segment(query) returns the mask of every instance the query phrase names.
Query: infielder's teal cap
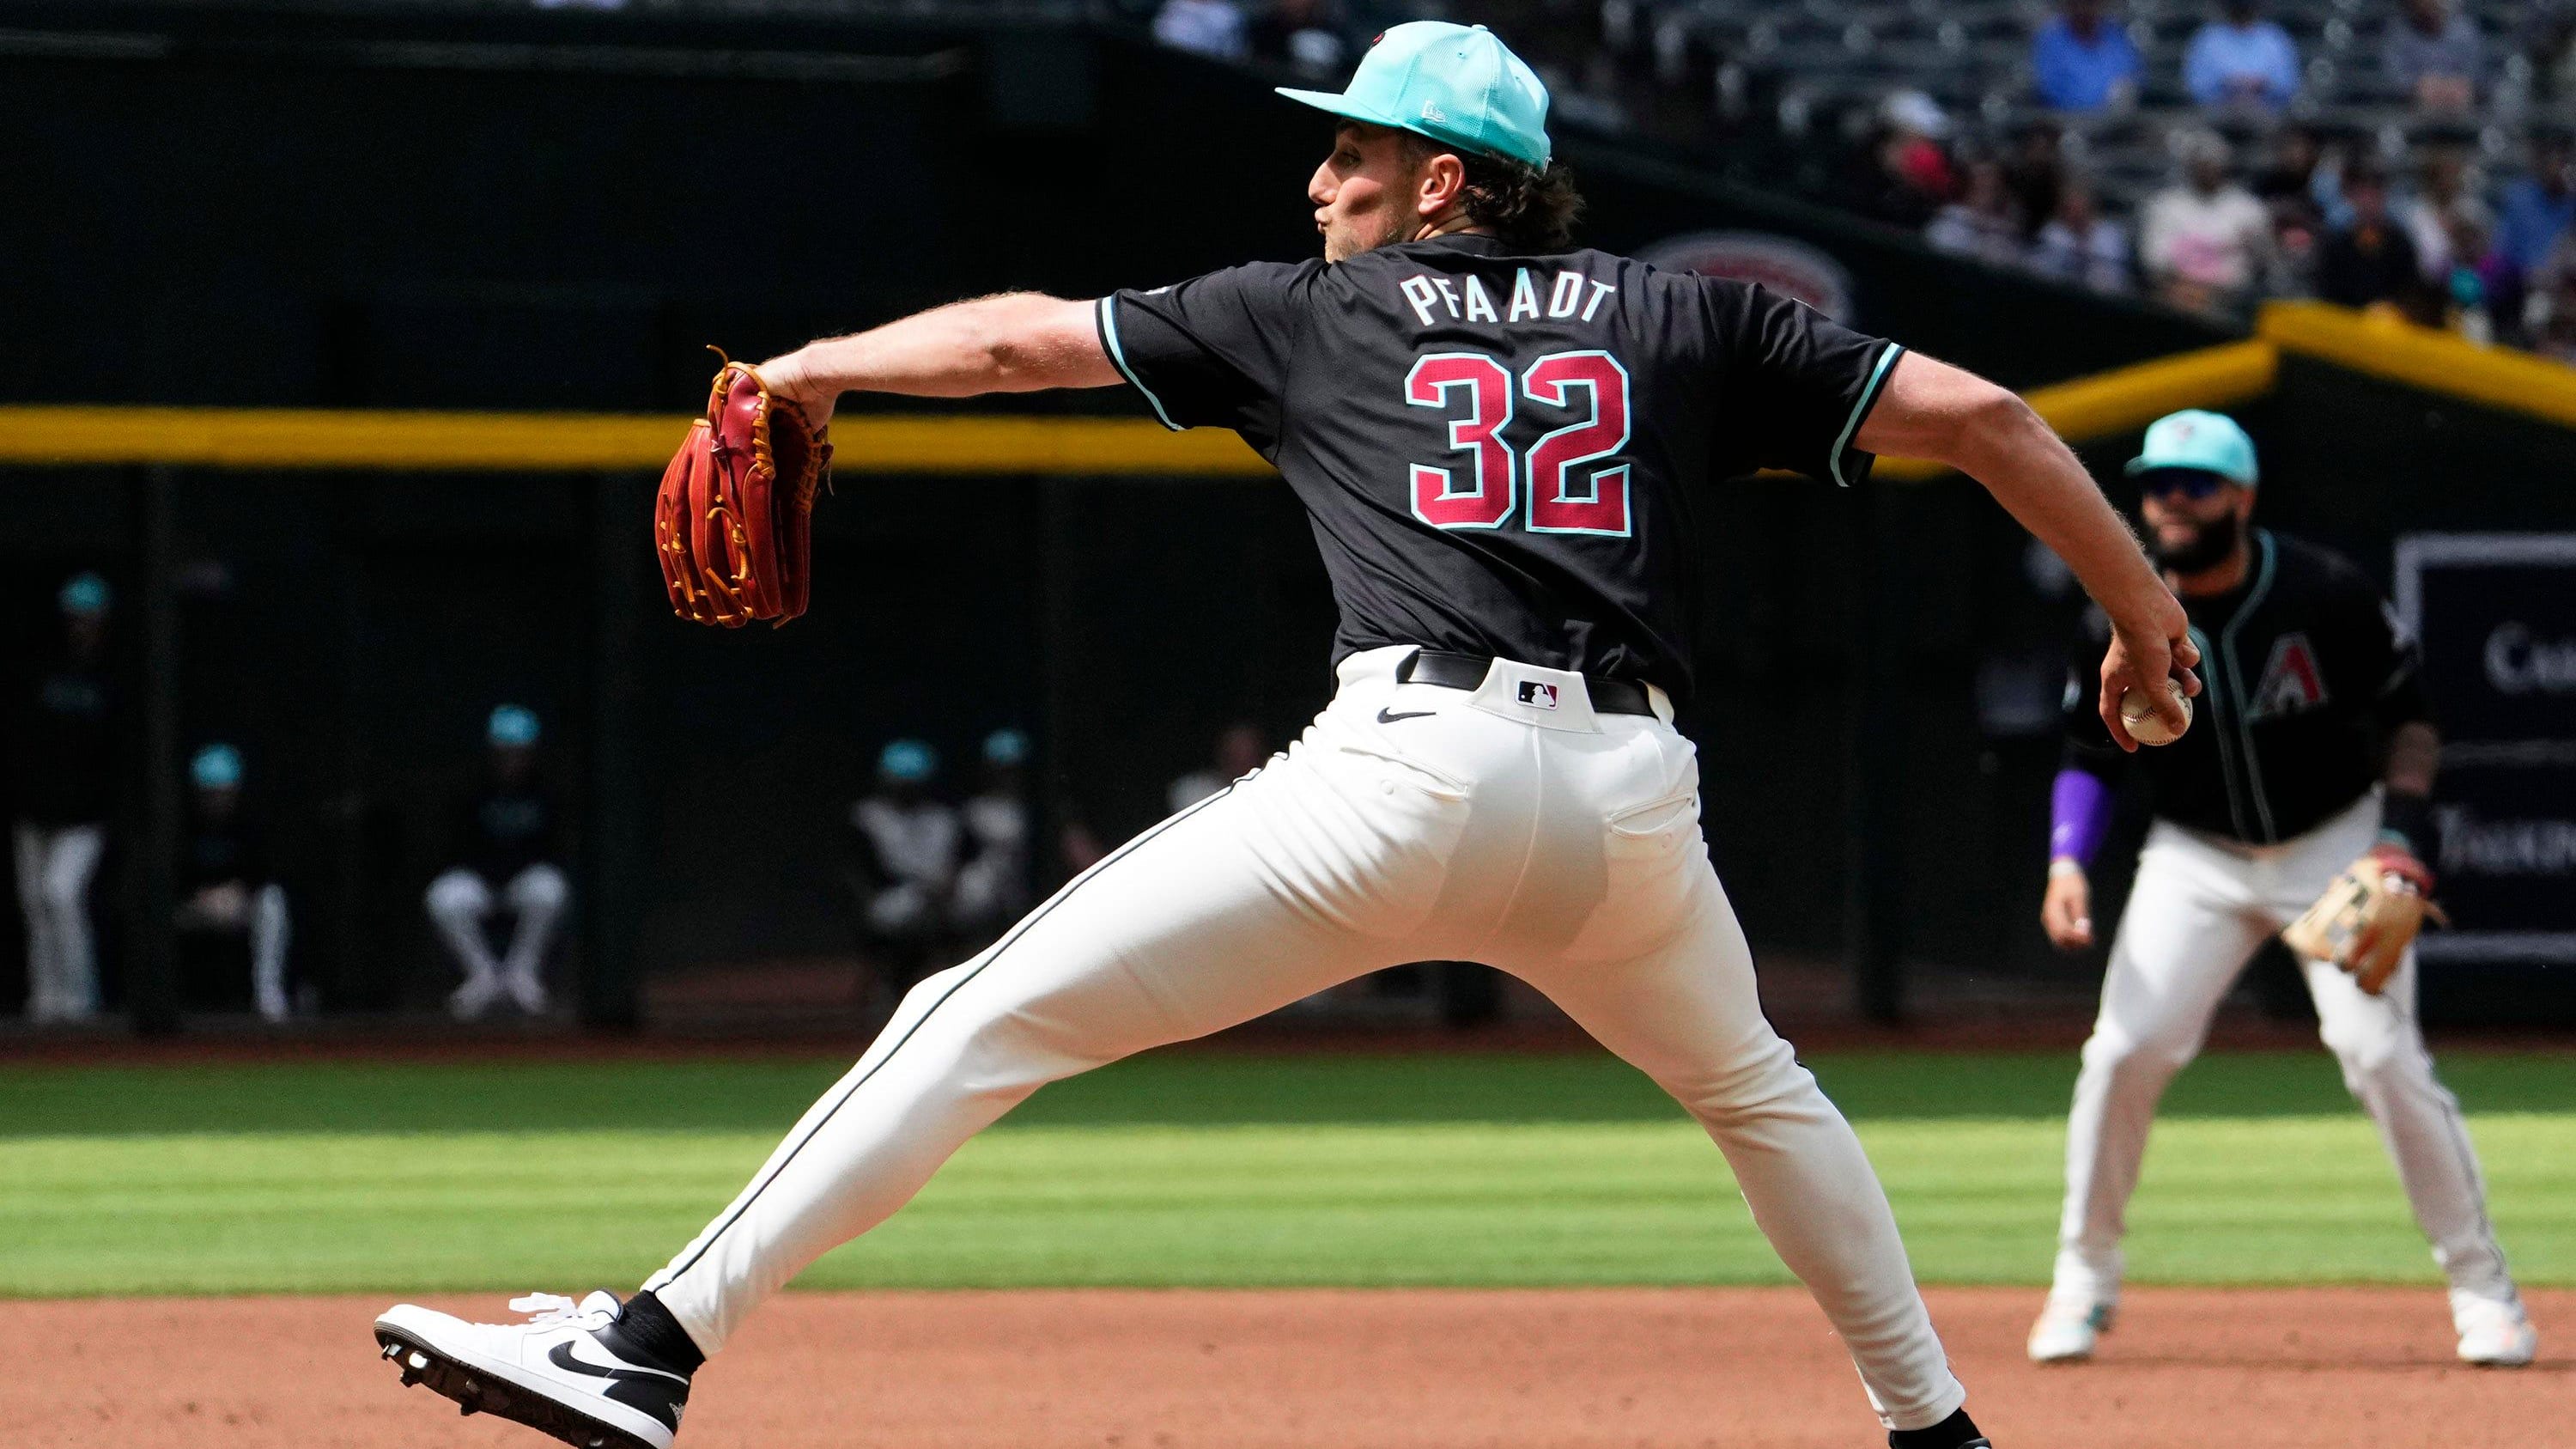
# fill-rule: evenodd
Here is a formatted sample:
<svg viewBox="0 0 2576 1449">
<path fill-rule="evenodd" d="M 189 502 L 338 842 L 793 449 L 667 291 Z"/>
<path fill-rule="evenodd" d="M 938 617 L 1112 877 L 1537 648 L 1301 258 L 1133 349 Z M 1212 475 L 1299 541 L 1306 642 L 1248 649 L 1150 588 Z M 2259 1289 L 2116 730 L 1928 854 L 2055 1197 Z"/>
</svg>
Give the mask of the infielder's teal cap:
<svg viewBox="0 0 2576 1449">
<path fill-rule="evenodd" d="M 504 704 L 493 708 L 487 724 L 487 739 L 492 746 L 529 748 L 538 742 L 541 732 L 538 718 L 533 711 L 515 704 Z"/>
<path fill-rule="evenodd" d="M 193 784 L 200 789 L 214 790 L 239 786 L 243 772 L 243 763 L 239 752 L 229 744 L 215 743 L 202 747 L 191 760 L 190 773 Z"/>
<path fill-rule="evenodd" d="M 2147 428 L 2141 454 L 2125 466 L 2130 476 L 2166 469 L 2186 469 L 2212 473 L 2243 486 L 2255 486 L 2259 477 L 2254 444 L 2241 426 L 2228 416 L 2194 408 L 2177 412 L 2157 420 Z"/>
<path fill-rule="evenodd" d="M 1418 20 L 1390 27 L 1368 50 L 1342 93 L 1280 88 L 1278 94 L 1343 117 L 1417 133 L 1476 154 L 1511 160 L 1543 171 L 1552 155 L 1546 125 L 1550 94 L 1535 72 L 1484 26 Z"/>
</svg>

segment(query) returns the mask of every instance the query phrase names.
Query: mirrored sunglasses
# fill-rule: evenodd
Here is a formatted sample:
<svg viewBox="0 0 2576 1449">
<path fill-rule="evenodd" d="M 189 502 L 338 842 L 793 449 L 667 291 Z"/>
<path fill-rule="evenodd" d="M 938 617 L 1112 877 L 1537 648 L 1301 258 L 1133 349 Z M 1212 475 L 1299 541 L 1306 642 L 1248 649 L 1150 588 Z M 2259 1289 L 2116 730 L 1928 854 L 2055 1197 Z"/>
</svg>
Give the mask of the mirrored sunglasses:
<svg viewBox="0 0 2576 1449">
<path fill-rule="evenodd" d="M 2156 470 L 2139 475 L 2138 482 L 2142 497 L 2151 497 L 2178 494 L 2192 501 L 2206 500 L 2216 494 L 2230 482 L 2220 474 L 2198 469 L 2173 468 Z"/>
</svg>

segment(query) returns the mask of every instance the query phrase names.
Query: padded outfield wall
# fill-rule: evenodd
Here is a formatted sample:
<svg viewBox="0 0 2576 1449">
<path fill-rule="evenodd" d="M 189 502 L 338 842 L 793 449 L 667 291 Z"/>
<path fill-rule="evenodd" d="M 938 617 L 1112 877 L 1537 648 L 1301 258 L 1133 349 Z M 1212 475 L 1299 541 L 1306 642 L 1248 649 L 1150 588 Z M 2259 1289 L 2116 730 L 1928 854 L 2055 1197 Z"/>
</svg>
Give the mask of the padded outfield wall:
<svg viewBox="0 0 2576 1449">
<path fill-rule="evenodd" d="M 678 60 L 703 34 L 644 16 L 491 15 L 463 24 L 199 6 L 94 6 L 74 33 L 56 8 L 0 5 L 0 161 L 16 194 L 48 202 L 0 213 L 0 240 L 22 271 L 0 298 L 0 400 L 679 411 L 702 391 L 708 340 L 750 356 L 919 305 L 1009 286 L 1082 293 L 1312 250 L 1301 190 L 1318 136 L 1250 77 L 1079 29 L 786 26 L 755 56 Z M 646 969 L 841 948 L 830 857 L 838 811 L 884 738 L 925 732 L 957 758 L 993 724 L 1037 725 L 1052 809 L 1116 834 L 1146 822 L 1219 724 L 1244 716 L 1283 736 L 1322 700 L 1330 604 L 1294 504 L 1263 484 L 1095 477 L 871 478 L 823 505 L 816 614 L 779 634 L 721 636 L 668 623 L 641 560 L 615 562 L 643 483 L 551 475 L 187 474 L 176 491 L 183 739 L 240 739 L 288 832 L 287 867 L 313 904 L 308 962 L 343 1006 L 423 998 L 428 962 L 375 944 L 407 938 L 445 797 L 473 767 L 472 721 L 493 697 L 525 697 L 559 721 L 557 765 L 570 790 L 642 857 L 633 950 Z M 1759 945 L 1822 956 L 1848 948 L 1861 660 L 1879 659 L 1916 731 L 1876 765 L 1888 952 L 1935 974 L 2080 980 L 2093 965 L 2050 959 L 2031 928 L 2051 740 L 2032 712 L 2069 599 L 2048 593 L 2007 519 L 1958 480 L 1853 490 L 1753 479 L 1708 499 L 1704 699 L 1687 722 L 1707 751 L 1711 841 Z M 2217 341 L 2201 323 L 1956 264 L 1907 239 L 1578 142 L 1598 245 L 1634 250 L 1680 234 L 1750 226 L 1818 244 L 1851 274 L 1854 320 L 2025 386 Z M 9 632 L 30 648 L 45 627 L 49 582 L 76 564 L 133 574 L 140 481 L 104 469 L 15 469 L 0 477 L 16 511 Z M 2409 508 L 2438 495 L 2374 475 L 2384 514 L 2337 510 L 2279 459 L 2268 504 L 2289 527 L 2315 519 L 2378 570 Z M 2437 492 L 2454 509 L 2538 512 L 2564 435 L 2545 428 L 2492 444 L 2526 461 Z M 2392 409 L 2325 396 L 2255 410 L 2266 445 L 2349 433 L 2340 410 L 2392 427 Z M 605 690 L 633 698 L 632 768 L 602 772 L 580 725 Z M 2132 437 L 2087 450 L 2110 478 Z M 1041 405 L 1135 410 L 1109 393 Z"/>
</svg>

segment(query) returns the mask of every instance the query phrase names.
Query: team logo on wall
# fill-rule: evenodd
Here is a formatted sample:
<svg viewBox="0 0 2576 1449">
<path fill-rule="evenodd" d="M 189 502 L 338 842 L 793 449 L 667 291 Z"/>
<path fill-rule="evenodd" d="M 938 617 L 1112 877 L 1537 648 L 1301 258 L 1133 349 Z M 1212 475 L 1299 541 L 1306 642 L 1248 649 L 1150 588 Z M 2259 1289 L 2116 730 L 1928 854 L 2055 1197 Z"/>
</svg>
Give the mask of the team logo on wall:
<svg viewBox="0 0 2576 1449">
<path fill-rule="evenodd" d="M 1653 244 L 1638 253 L 1638 258 L 1662 269 L 1758 283 L 1805 303 L 1835 322 L 1848 323 L 1853 319 L 1853 280 L 1848 270 L 1828 253 L 1808 243 L 1773 233 L 1742 230 L 1725 230 L 1686 234 Z"/>
<path fill-rule="evenodd" d="M 2318 707 L 2327 701 L 2327 692 L 2309 640 L 2304 632 L 2293 632 L 2276 639 L 2247 711 L 2250 718 L 2260 719 L 2298 713 Z"/>
</svg>

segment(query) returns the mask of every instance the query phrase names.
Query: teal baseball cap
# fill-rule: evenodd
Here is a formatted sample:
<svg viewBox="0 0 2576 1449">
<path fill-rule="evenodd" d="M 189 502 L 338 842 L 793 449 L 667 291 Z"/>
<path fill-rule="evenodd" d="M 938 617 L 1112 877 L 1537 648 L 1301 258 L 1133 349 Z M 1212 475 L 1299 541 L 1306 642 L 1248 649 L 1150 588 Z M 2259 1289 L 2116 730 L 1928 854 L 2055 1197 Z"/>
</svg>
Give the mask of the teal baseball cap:
<svg viewBox="0 0 2576 1449">
<path fill-rule="evenodd" d="M 1342 93 L 1280 88 L 1279 95 L 1339 116 L 1416 133 L 1479 155 L 1510 160 L 1544 171 L 1552 155 L 1546 124 L 1550 94 L 1535 72 L 1485 27 L 1439 21 L 1414 21 L 1393 26 L 1376 38 Z"/>
<path fill-rule="evenodd" d="M 2259 477 L 2254 443 L 2239 424 L 2221 413 L 2192 409 L 2172 413 L 2152 423 L 2146 431 L 2141 454 L 2127 463 L 2126 472 L 2132 476 L 2167 469 L 2186 469 L 2213 473 L 2241 486 L 2255 486 Z"/>
<path fill-rule="evenodd" d="M 243 776 L 243 763 L 239 752 L 229 744 L 215 743 L 201 748 L 190 761 L 191 782 L 200 789 L 212 790 L 238 787 Z"/>
<path fill-rule="evenodd" d="M 879 757 L 878 768 L 880 776 L 888 780 L 917 784 L 929 782 L 937 772 L 937 753 L 928 743 L 913 739 L 898 739 L 884 746 Z"/>
<path fill-rule="evenodd" d="M 487 741 L 491 746 L 514 748 L 532 747 L 538 742 L 541 732 L 539 720 L 533 711 L 515 704 L 501 704 L 492 709 L 487 721 Z"/>
</svg>

